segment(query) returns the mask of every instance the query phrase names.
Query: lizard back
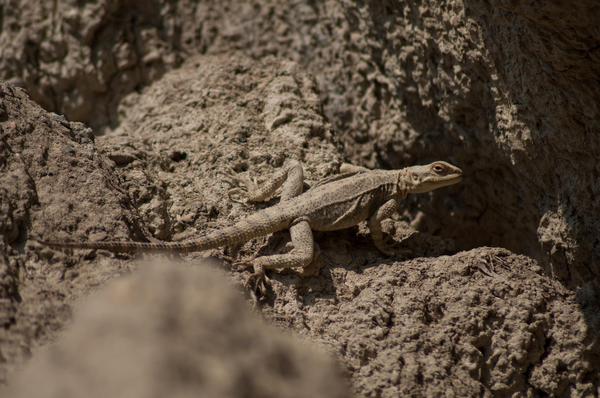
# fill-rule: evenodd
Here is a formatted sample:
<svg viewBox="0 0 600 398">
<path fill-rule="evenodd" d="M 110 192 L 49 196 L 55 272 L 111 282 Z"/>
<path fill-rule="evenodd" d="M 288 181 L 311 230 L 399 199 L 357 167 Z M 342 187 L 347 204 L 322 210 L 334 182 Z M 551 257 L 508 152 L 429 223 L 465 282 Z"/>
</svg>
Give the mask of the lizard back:
<svg viewBox="0 0 600 398">
<path fill-rule="evenodd" d="M 296 197 L 265 210 L 288 213 L 290 222 L 301 217 L 307 219 L 312 229 L 319 231 L 332 231 L 351 227 L 368 218 L 380 206 L 389 199 L 395 196 L 401 197 L 405 194 L 398 190 L 398 171 L 377 170 L 366 172 L 326 184 L 317 186 Z"/>
</svg>

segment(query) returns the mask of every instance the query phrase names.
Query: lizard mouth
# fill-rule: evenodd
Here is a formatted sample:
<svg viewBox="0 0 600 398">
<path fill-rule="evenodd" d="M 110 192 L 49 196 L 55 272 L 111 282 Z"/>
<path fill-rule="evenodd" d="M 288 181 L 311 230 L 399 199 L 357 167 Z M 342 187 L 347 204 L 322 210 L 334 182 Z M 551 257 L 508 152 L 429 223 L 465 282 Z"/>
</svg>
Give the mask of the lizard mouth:
<svg viewBox="0 0 600 398">
<path fill-rule="evenodd" d="M 451 175 L 453 176 L 449 176 L 441 177 L 431 182 L 433 184 L 431 185 L 442 187 L 456 184 L 462 181 L 463 178 L 462 175 Z"/>
<path fill-rule="evenodd" d="M 462 174 L 455 174 L 457 175 L 454 175 L 443 177 L 439 180 L 443 183 L 445 183 L 448 185 L 456 184 L 462 181 Z"/>
<path fill-rule="evenodd" d="M 452 172 L 445 176 L 439 176 L 438 178 L 440 182 L 447 183 L 443 186 L 455 184 L 461 182 L 463 178 L 463 174 L 462 170 L 456 167 L 452 170 Z"/>
<path fill-rule="evenodd" d="M 461 174 L 457 174 L 442 176 L 436 176 L 435 178 L 431 178 L 423 182 L 421 186 L 415 191 L 416 193 L 423 192 L 427 192 L 452 185 L 454 185 L 462 181 L 463 177 L 461 172 Z"/>
<path fill-rule="evenodd" d="M 463 177 L 461 173 L 460 175 L 452 176 L 448 178 L 448 181 L 453 183 L 457 183 L 462 181 L 463 179 Z"/>
</svg>

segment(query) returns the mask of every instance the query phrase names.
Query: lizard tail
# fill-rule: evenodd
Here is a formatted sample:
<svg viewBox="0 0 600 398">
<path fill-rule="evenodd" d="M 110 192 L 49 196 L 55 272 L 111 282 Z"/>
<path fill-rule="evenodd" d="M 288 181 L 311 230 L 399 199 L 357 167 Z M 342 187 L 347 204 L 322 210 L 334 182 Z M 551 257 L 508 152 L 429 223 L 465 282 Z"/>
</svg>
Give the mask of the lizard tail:
<svg viewBox="0 0 600 398">
<path fill-rule="evenodd" d="M 36 241 L 42 244 L 54 248 L 90 249 L 101 249 L 113 252 L 132 252 L 141 251 L 148 252 L 171 251 L 190 251 L 183 248 L 189 245 L 190 242 L 146 242 L 124 241 L 109 241 L 87 242 L 61 241 L 46 241 L 38 240 Z"/>
<path fill-rule="evenodd" d="M 285 227 L 285 223 L 281 222 L 277 223 L 269 223 L 259 222 L 263 217 L 249 217 L 248 219 L 240 221 L 234 225 L 215 231 L 197 239 L 177 242 L 146 242 L 124 241 L 73 242 L 65 241 L 49 241 L 37 240 L 37 242 L 50 247 L 57 248 L 90 249 L 102 249 L 114 252 L 134 252 L 138 251 L 149 252 L 183 252 L 200 251 L 243 243 L 253 238 L 277 231 Z"/>
</svg>

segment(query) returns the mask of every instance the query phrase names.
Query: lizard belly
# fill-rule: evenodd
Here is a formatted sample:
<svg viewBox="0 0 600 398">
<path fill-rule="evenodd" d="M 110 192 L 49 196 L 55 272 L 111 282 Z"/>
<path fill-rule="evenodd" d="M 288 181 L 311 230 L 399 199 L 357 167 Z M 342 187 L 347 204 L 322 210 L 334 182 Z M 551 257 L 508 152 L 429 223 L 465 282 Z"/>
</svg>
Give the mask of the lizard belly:
<svg viewBox="0 0 600 398">
<path fill-rule="evenodd" d="M 373 211 L 373 201 L 368 197 L 359 197 L 345 203 L 338 203 L 317 210 L 308 215 L 309 221 L 312 229 L 316 231 L 332 231 L 349 228 L 369 218 Z"/>
</svg>

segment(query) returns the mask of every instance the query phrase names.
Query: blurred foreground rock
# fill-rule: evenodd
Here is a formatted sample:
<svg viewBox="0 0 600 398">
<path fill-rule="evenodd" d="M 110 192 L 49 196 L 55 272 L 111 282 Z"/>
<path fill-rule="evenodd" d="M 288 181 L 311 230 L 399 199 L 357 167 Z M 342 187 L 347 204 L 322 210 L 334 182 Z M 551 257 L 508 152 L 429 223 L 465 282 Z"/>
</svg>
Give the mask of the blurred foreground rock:
<svg viewBox="0 0 600 398">
<path fill-rule="evenodd" d="M 56 342 L 41 351 L 15 379 L 7 396 L 15 398 L 46 397 L 66 398 L 85 397 L 236 397 L 348 397 L 345 382 L 331 358 L 308 341 L 290 337 L 287 332 L 265 324 L 249 307 L 238 290 L 206 262 L 188 266 L 157 260 L 155 264 L 144 263 L 136 273 L 112 282 L 102 291 L 90 297 L 76 309 L 72 325 Z"/>
</svg>

